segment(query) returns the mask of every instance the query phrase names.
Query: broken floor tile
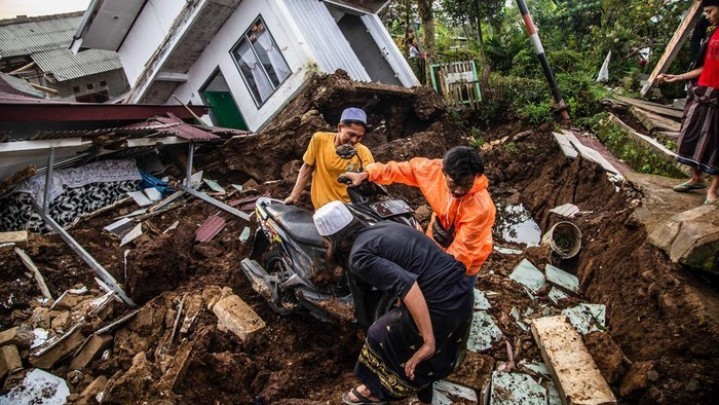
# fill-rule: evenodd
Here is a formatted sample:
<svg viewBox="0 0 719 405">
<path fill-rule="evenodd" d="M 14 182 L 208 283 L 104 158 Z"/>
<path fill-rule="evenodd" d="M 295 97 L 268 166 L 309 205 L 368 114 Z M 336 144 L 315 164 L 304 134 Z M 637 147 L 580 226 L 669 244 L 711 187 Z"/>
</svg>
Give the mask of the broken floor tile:
<svg viewBox="0 0 719 405">
<path fill-rule="evenodd" d="M 152 204 L 152 201 L 141 191 L 135 191 L 131 192 L 126 193 L 131 197 L 132 197 L 135 202 L 138 206 L 143 207 L 148 206 Z"/>
<path fill-rule="evenodd" d="M 31 344 L 30 348 L 32 349 L 41 346 L 48 340 L 49 336 L 49 331 L 45 329 L 41 328 L 37 328 L 33 330 L 34 338 L 33 342 Z"/>
<path fill-rule="evenodd" d="M 162 200 L 162 194 L 158 189 L 154 187 L 149 187 L 151 188 L 145 188 L 143 191 L 150 201 L 155 202 Z"/>
<path fill-rule="evenodd" d="M 208 186 L 213 191 L 223 195 L 226 194 L 226 190 L 221 186 L 216 181 L 207 179 L 203 179 L 203 180 Z"/>
<path fill-rule="evenodd" d="M 573 292 L 579 294 L 580 290 L 578 278 L 576 276 L 549 264 L 545 264 L 545 272 L 546 278 L 549 282 L 565 289 L 565 290 Z"/>
<path fill-rule="evenodd" d="M 544 274 L 527 259 L 523 259 L 510 275 L 509 278 L 518 282 L 529 288 L 531 291 L 535 293 L 547 284 Z"/>
<path fill-rule="evenodd" d="M 474 293 L 474 311 L 487 310 L 491 308 L 491 305 L 487 299 L 484 292 L 480 291 L 476 289 L 473 289 Z"/>
<path fill-rule="evenodd" d="M 490 405 L 512 405 L 516 404 L 529 405 L 547 405 L 547 393 L 545 388 L 539 384 L 527 374 L 517 373 L 500 373 L 495 371 L 493 375 L 490 401 Z"/>
<path fill-rule="evenodd" d="M 489 314 L 483 311 L 476 311 L 473 316 L 469 337 L 467 343 L 467 350 L 477 353 L 490 349 L 493 342 L 494 342 L 503 336 L 502 332 L 497 326 Z"/>
<path fill-rule="evenodd" d="M 606 323 L 606 309 L 605 305 L 597 304 L 580 304 L 575 307 L 566 309 L 562 311 L 562 314 L 567 316 L 571 324 L 583 335 L 595 331 L 604 330 Z"/>
<path fill-rule="evenodd" d="M 432 405 L 451 405 L 460 399 L 478 403 L 478 399 L 475 390 L 455 384 L 449 382 L 444 380 L 434 382 L 433 387 L 434 391 L 432 401 Z"/>
<path fill-rule="evenodd" d="M 527 369 L 533 372 L 546 378 L 552 378 L 546 364 L 542 363 L 527 363 L 523 359 L 519 364 L 520 367 Z"/>
<path fill-rule="evenodd" d="M 131 218 L 125 217 L 104 227 L 103 230 L 113 233 L 115 236 L 120 237 L 126 233 L 136 225 Z"/>
<path fill-rule="evenodd" d="M 513 307 L 510 312 L 510 314 L 514 319 L 516 323 L 522 330 L 527 331 L 529 330 L 529 327 L 522 321 L 520 313 L 517 307 Z"/>
<path fill-rule="evenodd" d="M 137 224 L 134 228 L 127 233 L 122 239 L 119 246 L 123 246 L 138 238 L 138 237 L 142 235 L 143 231 L 142 230 L 142 224 Z"/>
<path fill-rule="evenodd" d="M 569 203 L 555 207 L 549 211 L 552 213 L 554 213 L 560 216 L 572 219 L 580 210 L 576 205 Z"/>
<path fill-rule="evenodd" d="M 235 188 L 237 191 L 241 192 L 243 191 L 243 187 L 242 185 L 232 184 L 230 185 Z"/>
<path fill-rule="evenodd" d="M 251 234 L 250 228 L 245 226 L 239 237 L 239 240 L 244 243 L 245 242 L 248 240 Z"/>
<path fill-rule="evenodd" d="M 0 405 L 21 404 L 29 404 L 62 405 L 66 403 L 66 399 L 70 392 L 67 382 L 63 379 L 46 372 L 38 369 L 35 369 L 27 374 L 22 382 L 0 398 Z"/>
<path fill-rule="evenodd" d="M 547 296 L 554 304 L 558 304 L 558 302 L 569 297 L 570 296 L 563 291 L 556 287 L 552 287 Z"/>
</svg>

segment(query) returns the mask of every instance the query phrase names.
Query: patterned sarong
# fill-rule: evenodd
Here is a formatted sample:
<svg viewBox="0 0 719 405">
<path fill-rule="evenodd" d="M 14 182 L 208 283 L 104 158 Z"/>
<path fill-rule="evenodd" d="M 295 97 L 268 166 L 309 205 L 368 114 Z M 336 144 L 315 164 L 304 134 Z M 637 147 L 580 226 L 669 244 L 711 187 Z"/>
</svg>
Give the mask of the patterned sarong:
<svg viewBox="0 0 719 405">
<path fill-rule="evenodd" d="M 681 163 L 691 166 L 711 175 L 719 175 L 719 90 L 711 87 L 697 86 L 690 86 L 682 120 L 682 125 L 678 143 L 679 143 L 677 160 Z"/>
</svg>

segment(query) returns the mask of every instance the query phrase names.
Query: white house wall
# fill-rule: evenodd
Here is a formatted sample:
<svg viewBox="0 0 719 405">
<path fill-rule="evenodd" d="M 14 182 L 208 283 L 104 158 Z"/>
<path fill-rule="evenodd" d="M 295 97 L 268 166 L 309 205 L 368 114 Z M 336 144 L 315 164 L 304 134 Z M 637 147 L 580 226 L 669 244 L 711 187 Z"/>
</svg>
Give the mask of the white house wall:
<svg viewBox="0 0 719 405">
<path fill-rule="evenodd" d="M 289 18 L 293 18 L 301 31 L 305 34 L 312 53 L 315 57 L 319 68 L 323 72 L 332 73 L 339 69 L 347 71 L 351 79 L 358 81 L 371 81 L 371 78 L 349 44 L 324 2 L 317 0 L 291 0 L 283 3 L 290 13 Z"/>
<path fill-rule="evenodd" d="M 379 47 L 381 51 L 403 86 L 408 87 L 412 87 L 420 85 L 420 84 L 407 61 L 400 52 L 394 41 L 382 22 L 376 14 L 366 14 L 361 17 L 362 22 L 363 22 Z"/>
<path fill-rule="evenodd" d="M 218 67 L 221 71 L 231 91 L 233 98 L 250 130 L 257 130 L 275 113 L 276 113 L 303 84 L 312 56 L 307 54 L 306 42 L 301 33 L 294 30 L 292 24 L 288 24 L 284 17 L 283 11 L 276 0 L 243 1 L 218 32 L 213 40 L 187 73 L 189 79 L 177 88 L 173 95 L 185 103 L 204 104 L 199 92 Z M 292 73 L 258 109 L 230 52 L 241 37 L 260 14 L 288 64 Z M 167 103 L 175 104 L 178 102 L 171 96 Z M 202 118 L 210 125 L 209 115 Z"/>
<path fill-rule="evenodd" d="M 185 6 L 185 1 L 177 0 L 148 0 L 138 16 L 135 22 L 118 51 L 119 56 L 130 84 L 134 87 L 146 64 L 163 41 L 168 33 L 176 17 Z"/>
</svg>

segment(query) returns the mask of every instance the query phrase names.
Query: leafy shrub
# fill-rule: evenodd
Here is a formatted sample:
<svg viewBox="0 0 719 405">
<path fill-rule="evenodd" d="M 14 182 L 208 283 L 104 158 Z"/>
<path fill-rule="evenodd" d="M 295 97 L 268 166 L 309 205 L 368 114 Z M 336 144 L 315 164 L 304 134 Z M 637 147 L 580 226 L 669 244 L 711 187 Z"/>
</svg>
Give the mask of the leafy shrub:
<svg viewBox="0 0 719 405">
<path fill-rule="evenodd" d="M 538 104 L 530 104 L 526 105 L 519 110 L 519 114 L 521 118 L 525 120 L 529 124 L 537 126 L 547 122 L 551 122 L 553 119 L 550 103 L 543 102 Z"/>
</svg>

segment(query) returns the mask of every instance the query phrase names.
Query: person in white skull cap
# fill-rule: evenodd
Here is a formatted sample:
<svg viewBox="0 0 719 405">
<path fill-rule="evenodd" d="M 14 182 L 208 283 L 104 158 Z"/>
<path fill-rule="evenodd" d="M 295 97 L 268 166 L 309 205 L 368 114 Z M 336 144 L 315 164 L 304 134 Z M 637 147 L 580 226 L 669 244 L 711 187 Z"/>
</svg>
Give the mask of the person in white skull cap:
<svg viewBox="0 0 719 405">
<path fill-rule="evenodd" d="M 432 400 L 432 383 L 450 374 L 456 366 L 468 333 L 473 307 L 473 293 L 469 278 L 464 276 L 466 268 L 452 256 L 444 252 L 434 241 L 415 229 L 393 222 L 384 222 L 371 227 L 354 217 L 343 203 L 337 201 L 326 204 L 316 211 L 313 218 L 318 232 L 328 240 L 328 256 L 365 283 L 395 296 L 402 302 L 369 326 L 366 340 L 354 370 L 362 384 L 342 396 L 343 404 L 380 404 L 416 395 L 420 404 L 430 404 Z"/>
</svg>

